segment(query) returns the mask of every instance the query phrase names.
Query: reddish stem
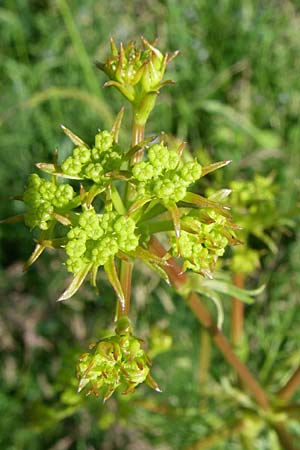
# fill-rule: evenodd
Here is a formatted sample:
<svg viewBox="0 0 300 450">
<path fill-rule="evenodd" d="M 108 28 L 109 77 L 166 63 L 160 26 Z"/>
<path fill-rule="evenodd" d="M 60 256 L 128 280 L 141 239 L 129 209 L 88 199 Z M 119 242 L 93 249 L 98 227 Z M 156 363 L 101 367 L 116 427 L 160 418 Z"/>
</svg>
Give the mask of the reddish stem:
<svg viewBox="0 0 300 450">
<path fill-rule="evenodd" d="M 282 400 L 286 401 L 287 402 L 291 398 L 295 391 L 300 385 L 300 367 L 298 367 L 293 374 L 286 384 L 282 387 L 278 393 L 278 397 Z"/>
<path fill-rule="evenodd" d="M 207 308 L 196 293 L 191 293 L 186 300 L 189 306 L 201 323 L 206 329 L 217 346 L 224 356 L 227 361 L 236 372 L 255 398 L 258 404 L 264 409 L 269 409 L 269 402 L 266 393 L 249 370 L 235 354 L 226 338 L 214 323 L 214 320 Z M 178 289 L 184 285 L 187 281 L 187 276 L 183 274 L 181 268 L 173 258 L 170 258 L 165 269 L 173 286 Z M 162 257 L 165 255 L 166 251 L 162 244 L 155 238 L 152 238 L 150 242 L 151 250 L 159 256 Z"/>
</svg>

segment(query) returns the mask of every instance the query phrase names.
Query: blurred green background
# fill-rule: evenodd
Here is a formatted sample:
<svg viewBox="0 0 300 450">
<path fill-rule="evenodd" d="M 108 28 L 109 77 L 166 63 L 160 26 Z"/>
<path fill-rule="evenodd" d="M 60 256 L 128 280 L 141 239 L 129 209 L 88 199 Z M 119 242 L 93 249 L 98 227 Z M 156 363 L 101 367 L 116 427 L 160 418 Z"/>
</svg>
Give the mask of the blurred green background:
<svg viewBox="0 0 300 450">
<path fill-rule="evenodd" d="M 178 84 L 164 88 L 146 131 L 153 133 L 164 131 L 188 142 L 188 147 L 202 162 L 232 159 L 233 163 L 209 182 L 225 188 L 233 178 L 251 179 L 255 173 L 266 175 L 272 172 L 277 186 L 278 214 L 288 218 L 295 225 L 287 230 L 273 230 L 278 249 L 274 254 L 264 250 L 261 269 L 249 281 L 249 287 L 267 283 L 265 291 L 247 311 L 246 327 L 249 343 L 249 366 L 272 394 L 285 383 L 299 362 L 300 322 L 300 229 L 299 225 L 300 159 L 300 9 L 298 1 L 254 0 L 150 0 L 125 2 L 118 0 L 2 0 L 0 9 L 1 64 L 0 218 L 22 213 L 22 204 L 8 198 L 22 192 L 27 175 L 33 171 L 35 162 L 50 160 L 56 147 L 62 159 L 72 147 L 60 128 L 62 123 L 90 143 L 98 128 L 110 128 L 115 114 L 125 102 L 115 91 L 101 88 L 106 79 L 93 65 L 94 60 L 104 60 L 109 50 L 108 38 L 112 35 L 117 43 L 145 36 L 149 41 L 159 36 L 158 47 L 164 51 L 179 49 L 181 53 L 170 65 L 167 78 L 175 79 Z M 0 333 L 0 448 L 4 450 L 113 450 L 184 449 L 192 443 L 214 434 L 213 430 L 232 425 L 249 406 L 240 392 L 232 388 L 235 378 L 217 350 L 212 349 L 212 364 L 208 380 L 202 380 L 199 370 L 200 346 L 200 326 L 183 301 L 146 269 L 141 267 L 135 275 L 133 317 L 140 337 L 144 339 L 154 359 L 153 374 L 163 389 L 161 396 L 143 387 L 130 397 L 115 396 L 103 407 L 101 400 L 77 395 L 74 366 L 79 355 L 111 325 L 114 312 L 114 295 L 102 277 L 99 297 L 88 285 L 66 304 L 56 304 L 56 299 L 66 285 L 66 272 L 61 265 L 62 259 L 55 253 L 45 253 L 25 275 L 21 267 L 33 248 L 32 238 L 23 224 L 0 226 L 0 278 L 1 300 Z M 274 433 L 257 427 L 249 414 L 248 434 L 253 437 L 251 449 L 268 450 L 279 449 Z M 247 449 L 247 442 L 234 435 L 227 437 L 226 432 L 221 439 L 202 448 L 239 450 Z M 130 113 L 127 105 L 121 140 L 128 144 L 130 136 Z M 289 422 L 290 431 L 300 438 L 299 408 Z M 225 298 L 224 307 L 229 310 L 230 300 Z M 227 333 L 229 315 L 223 325 Z M 296 403 L 300 401 L 299 391 L 294 397 Z"/>
</svg>

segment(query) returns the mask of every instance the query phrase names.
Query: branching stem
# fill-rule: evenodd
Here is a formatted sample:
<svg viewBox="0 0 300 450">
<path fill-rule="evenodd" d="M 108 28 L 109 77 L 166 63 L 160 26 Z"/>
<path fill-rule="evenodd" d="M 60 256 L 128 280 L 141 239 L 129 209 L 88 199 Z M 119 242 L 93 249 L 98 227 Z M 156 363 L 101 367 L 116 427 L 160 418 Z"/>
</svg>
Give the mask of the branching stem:
<svg viewBox="0 0 300 450">
<path fill-rule="evenodd" d="M 125 301 L 125 306 L 123 311 L 120 307 L 118 311 L 118 316 L 123 315 L 129 315 L 130 308 L 131 290 L 133 264 L 133 262 L 128 260 L 129 261 L 122 260 L 120 267 L 120 280 L 122 288 L 124 293 Z M 132 147 L 138 144 L 144 140 L 144 131 L 145 127 L 138 124 L 135 120 L 135 116 L 133 116 L 132 135 Z M 143 155 L 143 150 L 136 153 L 132 162 L 137 162 L 142 159 Z M 125 199 L 124 204 L 127 204 L 128 197 L 130 191 L 126 189 L 125 195 Z"/>
</svg>

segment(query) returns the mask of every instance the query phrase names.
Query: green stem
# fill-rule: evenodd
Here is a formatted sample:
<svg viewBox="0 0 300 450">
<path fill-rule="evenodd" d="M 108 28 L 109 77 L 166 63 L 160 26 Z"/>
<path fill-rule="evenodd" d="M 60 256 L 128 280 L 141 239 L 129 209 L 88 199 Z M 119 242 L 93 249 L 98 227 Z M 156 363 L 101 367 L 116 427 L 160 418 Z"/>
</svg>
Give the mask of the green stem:
<svg viewBox="0 0 300 450">
<path fill-rule="evenodd" d="M 241 419 L 223 428 L 218 429 L 213 431 L 213 434 L 192 444 L 185 448 L 185 450 L 200 450 L 209 449 L 220 441 L 224 442 L 234 434 L 236 434 L 242 431 L 244 424 L 242 419 Z"/>
<path fill-rule="evenodd" d="M 202 327 L 201 326 L 200 335 L 200 344 L 199 367 L 199 375 L 198 379 L 199 379 L 200 388 L 203 389 L 203 387 L 207 382 L 209 374 L 210 363 L 211 359 L 211 342 L 210 337 L 206 329 Z"/>
<path fill-rule="evenodd" d="M 122 288 L 124 293 L 125 301 L 125 306 L 123 311 L 119 307 L 117 315 L 119 317 L 122 315 L 129 315 L 130 308 L 131 290 L 132 274 L 133 266 L 133 262 L 128 260 L 129 261 L 122 260 L 120 267 L 120 280 Z M 132 137 L 132 147 L 138 144 L 144 140 L 144 134 L 145 126 L 139 125 L 135 120 L 135 116 L 133 116 Z M 143 158 L 143 150 L 134 155 L 132 162 L 137 162 Z M 128 203 L 128 198 L 130 194 L 130 190 L 126 190 L 125 195 L 124 204 L 127 205 Z"/>
</svg>

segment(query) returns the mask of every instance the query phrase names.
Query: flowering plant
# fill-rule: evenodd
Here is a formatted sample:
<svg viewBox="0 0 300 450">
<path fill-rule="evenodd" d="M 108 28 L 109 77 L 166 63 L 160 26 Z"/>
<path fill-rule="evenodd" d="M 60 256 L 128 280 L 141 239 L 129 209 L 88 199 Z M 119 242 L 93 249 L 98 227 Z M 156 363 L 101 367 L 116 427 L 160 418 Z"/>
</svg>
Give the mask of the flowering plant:
<svg viewBox="0 0 300 450">
<path fill-rule="evenodd" d="M 229 160 L 203 166 L 195 159 L 183 160 L 184 143 L 176 147 L 167 144 L 164 138 L 153 137 L 145 138 L 144 133 L 146 121 L 155 103 L 160 88 L 169 82 L 162 80 L 167 65 L 178 53 L 164 55 L 142 37 L 143 49 L 132 42 L 119 51 L 111 40 L 111 55 L 104 64 L 96 63 L 110 78 L 105 86 L 115 86 L 133 106 L 132 146 L 127 150 L 118 140 L 124 109 L 119 112 L 111 130 L 98 130 L 93 145 L 89 145 L 67 128 L 62 127 L 75 146 L 71 154 L 59 164 L 56 153 L 54 163 L 38 163 L 37 166 L 48 178 L 41 177 L 36 173 L 29 176 L 23 195 L 16 198 L 26 205 L 26 212 L 16 220 L 23 220 L 29 228 L 39 230 L 36 247 L 25 266 L 29 267 L 47 247 L 60 249 L 66 253 L 65 266 L 73 276 L 70 284 L 58 300 L 66 300 L 74 296 L 86 278 L 90 277 L 92 285 L 96 286 L 98 269 L 102 267 L 116 294 L 117 300 L 116 325 L 115 334 L 93 345 L 92 352 L 83 354 L 78 364 L 79 390 L 90 384 L 90 392 L 97 394 L 102 387 L 107 388 L 103 398 L 108 398 L 118 386 L 122 386 L 124 393 L 133 391 L 137 385 L 145 381 L 152 388 L 160 390 L 150 374 L 150 360 L 141 346 L 141 341 L 133 335 L 132 326 L 129 319 L 131 278 L 134 259 L 139 259 L 152 268 L 169 283 L 172 258 L 178 258 L 183 262 L 182 271 L 191 270 L 205 277 L 212 278 L 217 261 L 224 253 L 226 247 L 236 241 L 235 232 L 236 227 L 232 222 L 227 208 L 218 201 L 231 192 L 224 190 L 208 198 L 193 192 L 192 187 L 200 178 L 213 171 L 227 165 Z M 169 243 L 167 252 L 162 256 L 152 249 L 156 233 L 165 233 Z"/>
</svg>

